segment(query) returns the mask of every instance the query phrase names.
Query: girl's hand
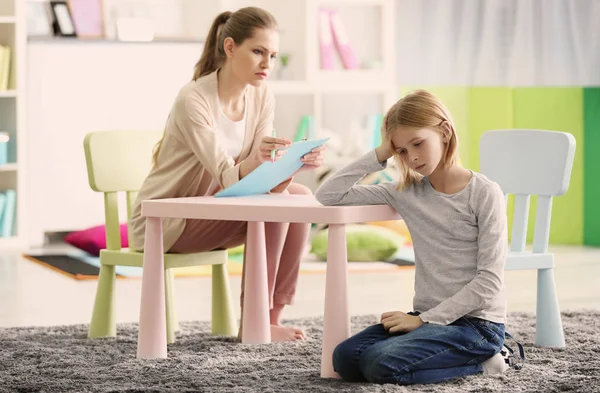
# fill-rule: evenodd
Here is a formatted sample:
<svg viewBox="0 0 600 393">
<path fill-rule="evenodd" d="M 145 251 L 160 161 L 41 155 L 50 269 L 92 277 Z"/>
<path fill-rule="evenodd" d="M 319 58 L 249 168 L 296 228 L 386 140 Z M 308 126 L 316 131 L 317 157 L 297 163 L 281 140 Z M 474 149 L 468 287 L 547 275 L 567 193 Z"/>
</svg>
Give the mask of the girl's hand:
<svg viewBox="0 0 600 393">
<path fill-rule="evenodd" d="M 261 143 L 257 152 L 257 158 L 261 163 L 271 161 L 271 152 L 276 149 L 275 156 L 275 160 L 279 159 L 288 152 L 285 149 L 291 145 L 291 141 L 286 138 L 266 136 L 261 140 Z"/>
<path fill-rule="evenodd" d="M 379 162 L 384 162 L 386 161 L 393 156 L 394 150 L 391 142 L 392 141 L 387 138 L 383 137 L 382 140 L 381 144 L 376 149 L 377 158 Z"/>
<path fill-rule="evenodd" d="M 322 165 L 324 161 L 326 148 L 324 144 L 312 150 L 310 153 L 305 154 L 301 159 L 304 165 L 300 169 L 300 171 L 304 170 L 308 170 L 317 168 Z"/>
<path fill-rule="evenodd" d="M 401 333 L 407 333 L 416 329 L 424 324 L 420 317 L 407 314 L 399 311 L 393 312 L 387 312 L 382 314 L 381 318 L 381 322 L 383 326 L 390 334 Z"/>
</svg>

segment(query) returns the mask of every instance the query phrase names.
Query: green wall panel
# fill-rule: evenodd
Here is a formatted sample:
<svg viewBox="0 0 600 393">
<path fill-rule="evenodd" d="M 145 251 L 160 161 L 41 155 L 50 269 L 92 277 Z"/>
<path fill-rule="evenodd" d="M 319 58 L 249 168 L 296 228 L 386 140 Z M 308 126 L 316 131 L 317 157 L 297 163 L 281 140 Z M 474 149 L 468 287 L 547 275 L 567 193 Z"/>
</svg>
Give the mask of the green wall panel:
<svg viewBox="0 0 600 393">
<path fill-rule="evenodd" d="M 513 89 L 500 87 L 492 87 L 488 88 L 468 88 L 468 127 L 467 144 L 470 150 L 465 153 L 463 161 L 467 167 L 475 171 L 479 171 L 480 154 L 479 145 L 480 139 L 485 131 L 497 129 L 506 129 L 513 128 Z"/>
<path fill-rule="evenodd" d="M 579 143 L 578 148 L 583 146 L 584 158 L 584 245 L 600 246 L 600 134 L 600 88 L 584 88 L 584 132 L 585 144 Z"/>
<path fill-rule="evenodd" d="M 573 134 L 577 142 L 577 147 L 569 189 L 565 195 L 553 199 L 552 221 L 550 235 L 550 242 L 556 244 L 583 244 L 583 203 L 584 197 L 583 178 L 583 148 L 584 144 L 583 123 L 583 88 L 555 88 L 514 88 L 514 128 L 526 128 L 562 131 Z M 536 200 L 532 197 L 528 235 L 528 242 L 533 241 L 533 234 Z M 512 212 L 512 204 L 509 204 L 509 211 Z"/>
</svg>

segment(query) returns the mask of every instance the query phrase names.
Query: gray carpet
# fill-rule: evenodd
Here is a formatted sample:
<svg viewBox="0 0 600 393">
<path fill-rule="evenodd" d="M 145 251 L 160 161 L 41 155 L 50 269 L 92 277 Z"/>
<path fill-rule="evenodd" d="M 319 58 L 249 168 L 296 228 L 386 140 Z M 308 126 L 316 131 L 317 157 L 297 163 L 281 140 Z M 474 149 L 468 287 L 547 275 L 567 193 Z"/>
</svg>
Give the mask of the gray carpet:
<svg viewBox="0 0 600 393">
<path fill-rule="evenodd" d="M 511 314 L 508 328 L 526 345 L 527 365 L 522 371 L 510 371 L 500 376 L 480 376 L 470 377 L 443 384 L 405 387 L 390 385 L 353 384 L 319 378 L 321 318 L 293 320 L 296 325 L 304 327 L 313 339 L 300 343 L 273 344 L 254 346 L 241 345 L 228 338 L 210 336 L 208 322 L 182 323 L 182 331 L 176 343 L 169 346 L 169 359 L 141 361 L 135 359 L 137 334 L 137 325 L 120 325 L 117 339 L 87 339 L 85 325 L 44 328 L 39 327 L 0 329 L 0 392 L 107 392 L 111 391 L 132 392 L 286 392 L 290 391 L 321 392 L 347 391 L 358 392 L 406 392 L 411 391 L 434 392 L 600 392 L 600 311 L 563 313 L 563 321 L 567 343 L 566 349 L 544 349 L 533 347 L 535 319 L 531 314 Z M 356 332 L 374 321 L 376 316 L 352 317 L 352 331 Z"/>
</svg>

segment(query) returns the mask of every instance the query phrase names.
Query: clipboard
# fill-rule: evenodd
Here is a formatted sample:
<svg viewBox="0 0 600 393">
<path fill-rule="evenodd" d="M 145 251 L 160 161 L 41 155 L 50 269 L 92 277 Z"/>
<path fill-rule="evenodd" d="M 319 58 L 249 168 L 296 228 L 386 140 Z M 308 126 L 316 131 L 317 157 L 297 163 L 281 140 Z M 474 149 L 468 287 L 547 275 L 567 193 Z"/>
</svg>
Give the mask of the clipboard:
<svg viewBox="0 0 600 393">
<path fill-rule="evenodd" d="M 287 154 L 283 155 L 280 159 L 274 162 L 264 162 L 249 174 L 239 181 L 231 186 L 216 193 L 214 197 L 227 197 L 244 196 L 265 194 L 290 177 L 299 169 L 304 165 L 301 159 L 304 155 L 310 152 L 315 148 L 324 144 L 329 138 L 324 139 L 301 141 L 292 143 L 287 149 Z"/>
</svg>

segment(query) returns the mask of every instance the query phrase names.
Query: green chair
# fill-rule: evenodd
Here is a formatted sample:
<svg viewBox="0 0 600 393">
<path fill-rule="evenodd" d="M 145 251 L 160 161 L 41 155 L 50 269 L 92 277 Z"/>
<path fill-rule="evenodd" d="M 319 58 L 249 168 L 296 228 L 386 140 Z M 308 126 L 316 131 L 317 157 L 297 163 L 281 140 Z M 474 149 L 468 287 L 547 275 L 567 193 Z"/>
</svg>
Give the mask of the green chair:
<svg viewBox="0 0 600 393">
<path fill-rule="evenodd" d="M 151 168 L 151 158 L 153 147 L 162 135 L 162 131 L 103 131 L 86 134 L 84 141 L 84 146 L 89 184 L 93 191 L 104 193 L 106 236 L 107 249 L 100 251 L 100 261 L 101 265 L 95 301 L 88 337 L 116 337 L 115 304 L 115 266 L 143 267 L 143 253 L 121 247 L 117 196 L 119 192 L 126 192 L 128 222 L 131 217 L 134 202 L 137 192 Z M 237 323 L 235 318 L 226 265 L 229 253 L 225 250 L 189 254 L 164 254 L 167 334 L 167 343 L 175 342 L 175 331 L 179 330 L 173 297 L 173 268 L 206 265 L 212 265 L 212 334 L 235 336 L 237 332 Z"/>
</svg>

